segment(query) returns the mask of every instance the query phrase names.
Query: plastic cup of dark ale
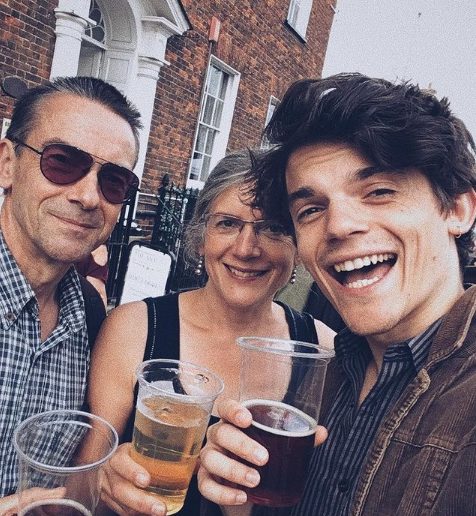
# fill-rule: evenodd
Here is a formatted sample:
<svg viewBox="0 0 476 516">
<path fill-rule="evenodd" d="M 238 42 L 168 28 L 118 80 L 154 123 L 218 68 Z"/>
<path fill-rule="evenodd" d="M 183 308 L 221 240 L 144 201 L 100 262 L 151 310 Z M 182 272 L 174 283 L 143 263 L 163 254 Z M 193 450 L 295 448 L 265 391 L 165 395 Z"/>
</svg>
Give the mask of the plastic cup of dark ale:
<svg viewBox="0 0 476 516">
<path fill-rule="evenodd" d="M 327 366 L 334 354 L 333 350 L 313 344 L 298 341 L 257 337 L 239 337 L 237 341 L 241 349 L 240 392 L 240 401 L 252 413 L 252 425 L 243 431 L 266 448 L 269 454 L 269 460 L 264 466 L 256 467 L 260 475 L 260 484 L 254 488 L 246 488 L 248 500 L 257 505 L 273 507 L 290 507 L 297 503 L 302 495 L 313 450 Z"/>
<path fill-rule="evenodd" d="M 99 471 L 103 464 L 110 458 L 117 448 L 118 438 L 116 431 L 108 422 L 97 416 L 85 412 L 73 410 L 53 410 L 32 416 L 21 423 L 15 430 L 13 441 L 18 457 L 18 487 L 17 492 L 19 496 L 18 516 L 43 516 L 47 515 L 76 516 L 93 516 L 100 498 L 100 488 Z"/>
</svg>

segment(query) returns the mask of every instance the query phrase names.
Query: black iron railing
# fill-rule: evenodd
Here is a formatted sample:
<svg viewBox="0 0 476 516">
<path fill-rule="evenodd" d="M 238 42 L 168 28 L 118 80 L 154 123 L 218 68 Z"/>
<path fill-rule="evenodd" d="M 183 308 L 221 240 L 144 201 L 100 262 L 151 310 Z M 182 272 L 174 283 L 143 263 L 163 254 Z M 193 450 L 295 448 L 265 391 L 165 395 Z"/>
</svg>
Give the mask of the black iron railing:
<svg viewBox="0 0 476 516">
<path fill-rule="evenodd" d="M 192 272 L 183 260 L 183 239 L 185 226 L 192 217 L 199 191 L 198 190 L 175 185 L 166 174 L 162 179 L 161 184 L 156 195 L 144 194 L 139 193 L 138 201 L 134 219 L 135 198 L 123 206 L 118 222 L 109 240 L 109 274 L 106 288 L 109 302 L 115 305 L 121 292 L 127 265 L 129 244 L 135 238 L 135 234 L 140 233 L 140 239 L 149 242 L 152 247 L 169 250 L 176 258 L 175 266 L 171 273 L 169 284 L 170 291 L 177 291 L 195 286 L 197 281 Z M 147 209 L 141 209 L 141 205 L 147 204 Z M 150 225 L 152 220 L 152 229 L 147 230 Z"/>
</svg>

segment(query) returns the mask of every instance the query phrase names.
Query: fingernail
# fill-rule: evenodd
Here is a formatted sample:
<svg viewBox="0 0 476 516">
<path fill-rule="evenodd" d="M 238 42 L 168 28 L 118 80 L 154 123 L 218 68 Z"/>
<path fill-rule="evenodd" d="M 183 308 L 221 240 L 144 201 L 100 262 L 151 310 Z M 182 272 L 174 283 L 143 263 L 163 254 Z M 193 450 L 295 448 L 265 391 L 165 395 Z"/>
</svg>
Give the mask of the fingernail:
<svg viewBox="0 0 476 516">
<path fill-rule="evenodd" d="M 237 415 L 237 423 L 241 425 L 247 425 L 250 423 L 250 419 L 247 413 L 240 411 Z"/>
<path fill-rule="evenodd" d="M 260 449 L 255 449 L 253 454 L 255 459 L 259 462 L 261 463 L 266 462 L 268 458 L 268 454 L 266 450 L 262 448 L 258 448 Z"/>
<path fill-rule="evenodd" d="M 259 474 L 255 471 L 249 472 L 248 471 L 245 477 L 247 484 L 250 487 L 254 487 L 259 484 L 260 478 Z"/>
<path fill-rule="evenodd" d="M 164 514 L 164 510 L 165 510 L 164 506 L 160 504 L 154 504 L 151 509 L 152 514 L 154 515 L 161 516 Z"/>
<path fill-rule="evenodd" d="M 148 485 L 149 481 L 148 477 L 146 474 L 140 473 L 137 475 L 136 476 L 136 483 L 141 487 L 145 487 Z"/>
<path fill-rule="evenodd" d="M 246 493 L 241 491 L 236 495 L 235 500 L 237 504 L 242 504 L 246 502 L 247 501 L 247 497 Z"/>
</svg>

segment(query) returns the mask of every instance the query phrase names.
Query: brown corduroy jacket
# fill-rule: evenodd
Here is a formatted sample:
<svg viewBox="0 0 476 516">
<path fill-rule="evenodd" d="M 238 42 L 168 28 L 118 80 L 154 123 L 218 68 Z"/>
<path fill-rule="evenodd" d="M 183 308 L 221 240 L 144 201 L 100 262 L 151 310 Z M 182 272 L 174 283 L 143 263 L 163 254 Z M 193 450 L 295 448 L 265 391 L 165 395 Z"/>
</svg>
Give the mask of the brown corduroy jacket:
<svg viewBox="0 0 476 516">
<path fill-rule="evenodd" d="M 365 460 L 351 506 L 350 516 L 476 516 L 476 285 L 467 290 L 444 318 L 432 344 L 427 363 L 404 391 L 392 410 L 385 416 Z M 328 371 L 321 416 L 325 416 L 333 400 L 333 396 L 342 380 L 335 363 L 330 363 Z"/>
</svg>

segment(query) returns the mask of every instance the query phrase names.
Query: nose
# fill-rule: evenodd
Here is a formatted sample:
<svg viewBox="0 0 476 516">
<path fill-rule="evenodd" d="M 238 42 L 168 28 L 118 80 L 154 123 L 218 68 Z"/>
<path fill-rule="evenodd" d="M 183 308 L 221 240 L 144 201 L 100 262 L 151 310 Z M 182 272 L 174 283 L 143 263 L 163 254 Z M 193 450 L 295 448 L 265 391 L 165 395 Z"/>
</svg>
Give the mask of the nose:
<svg viewBox="0 0 476 516">
<path fill-rule="evenodd" d="M 342 200 L 330 202 L 326 211 L 326 232 L 328 241 L 337 240 L 341 240 L 355 234 L 368 232 L 369 228 L 369 223 L 365 208 Z"/>
<path fill-rule="evenodd" d="M 102 195 L 98 180 L 98 173 L 101 165 L 95 164 L 89 172 L 82 178 L 76 182 L 70 185 L 65 185 L 68 190 L 68 199 L 72 202 L 79 203 L 83 209 L 90 210 L 97 208 L 101 200 L 101 195 Z"/>
<path fill-rule="evenodd" d="M 260 256 L 261 252 L 261 248 L 260 243 L 258 237 L 255 232 L 253 224 L 244 224 L 244 225 L 240 233 L 237 235 L 233 245 L 233 251 L 236 256 L 244 259 L 252 257 L 256 257 Z"/>
</svg>

